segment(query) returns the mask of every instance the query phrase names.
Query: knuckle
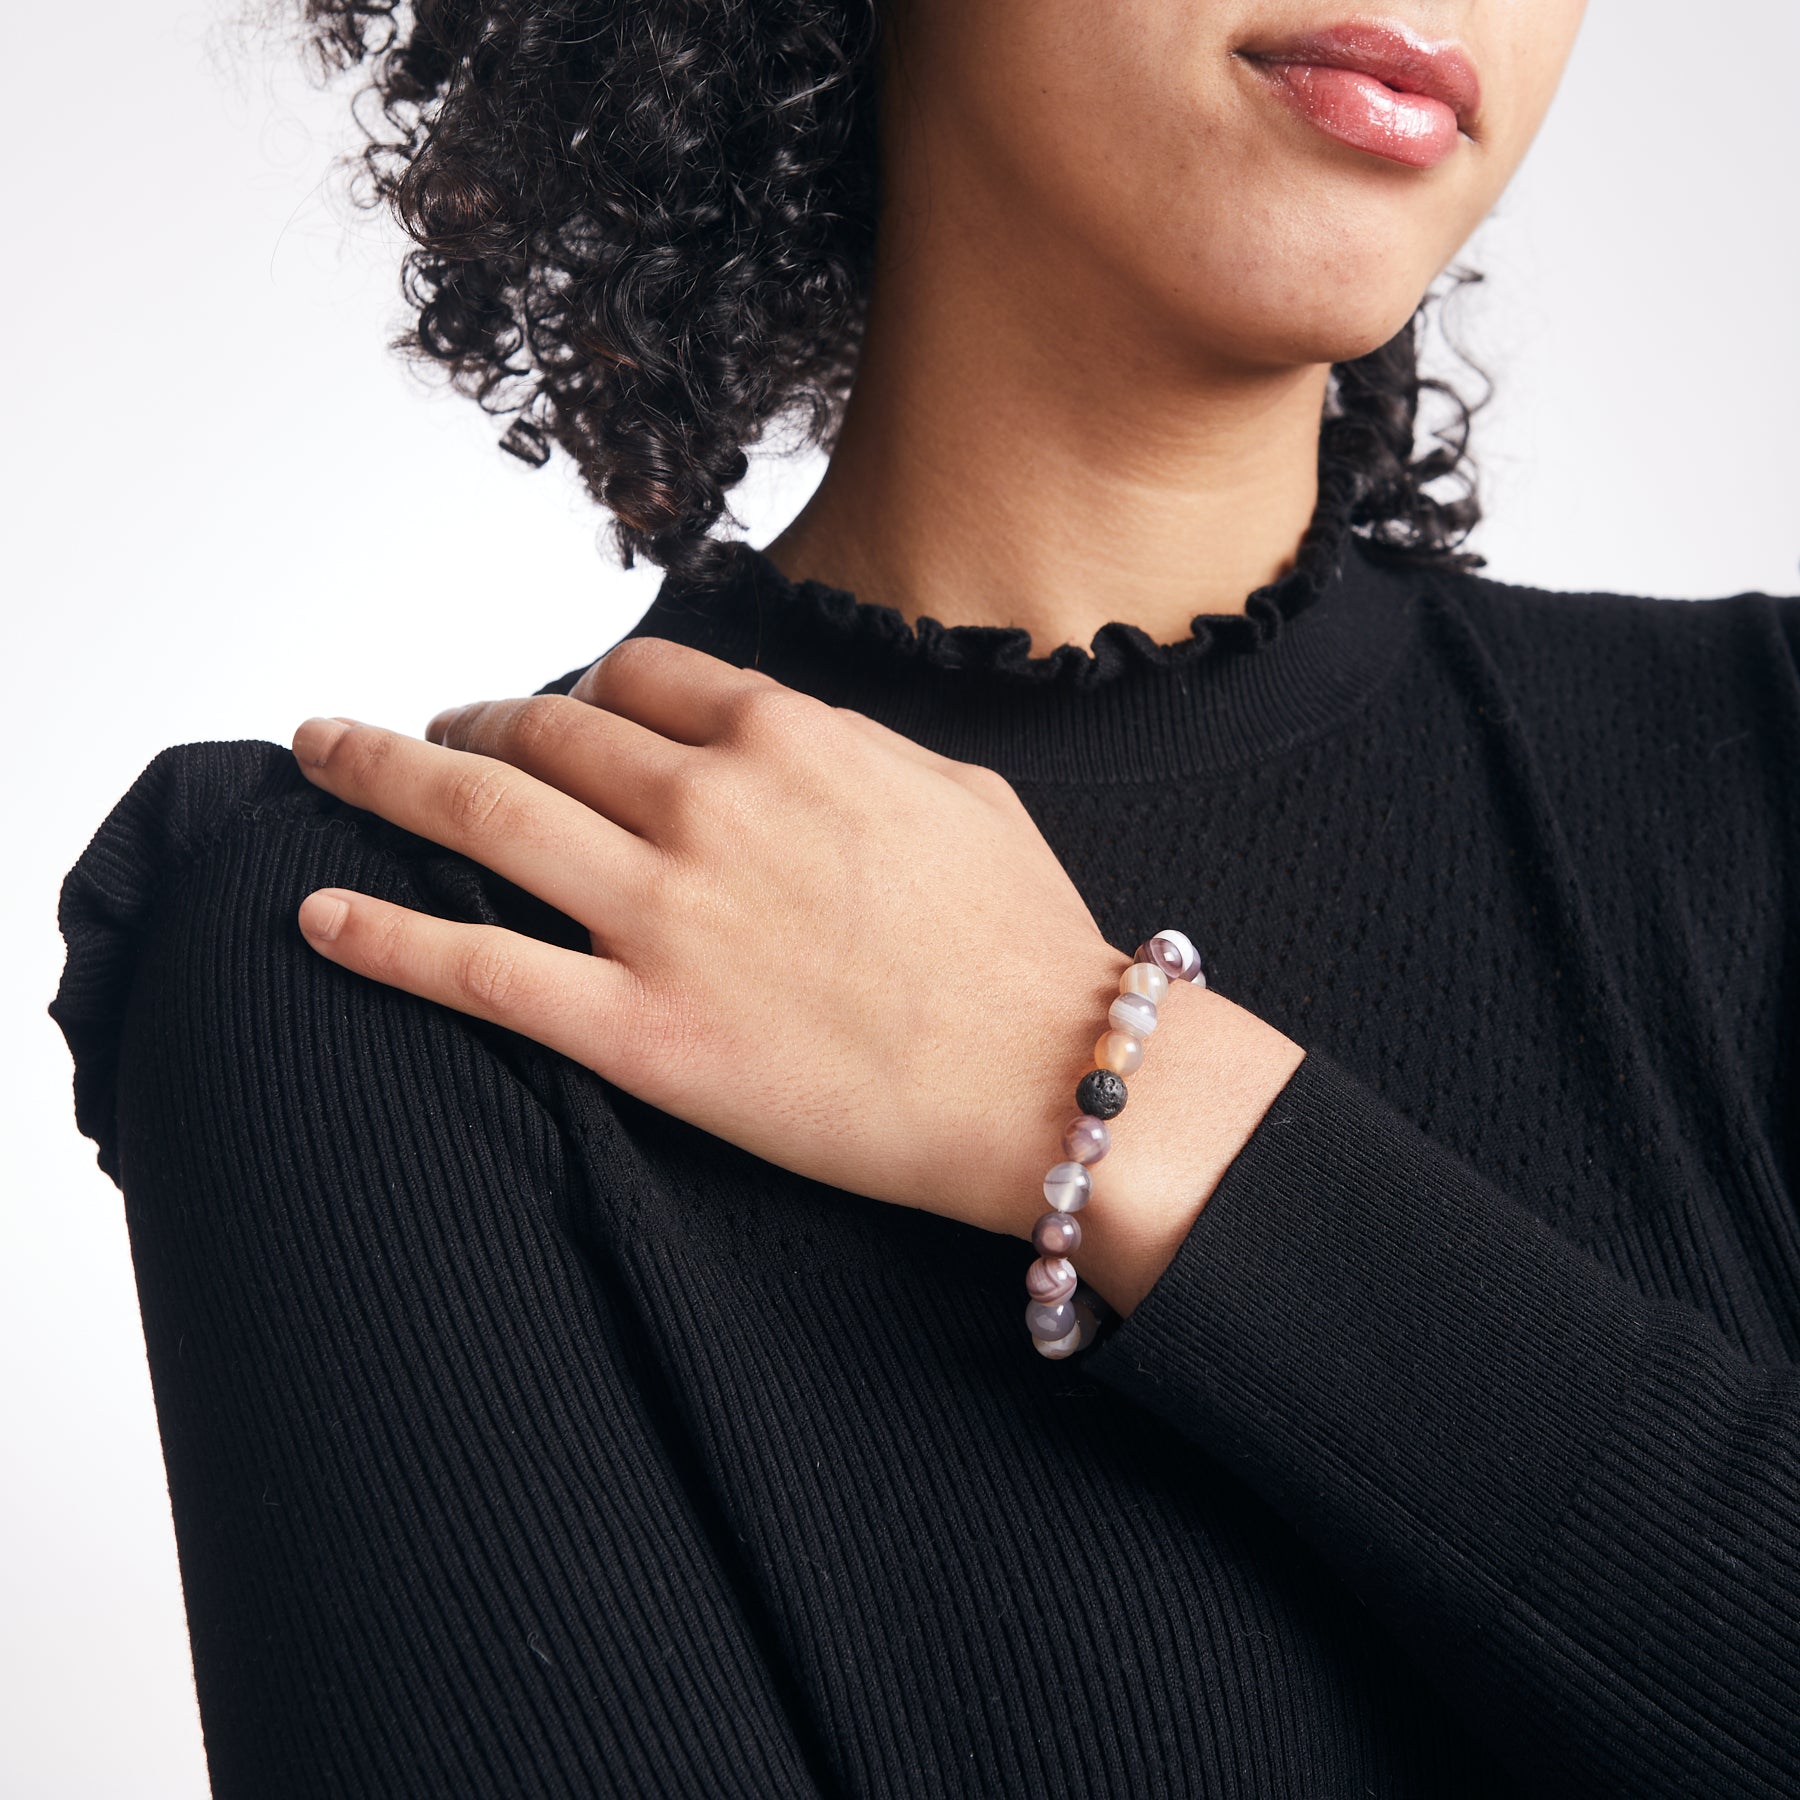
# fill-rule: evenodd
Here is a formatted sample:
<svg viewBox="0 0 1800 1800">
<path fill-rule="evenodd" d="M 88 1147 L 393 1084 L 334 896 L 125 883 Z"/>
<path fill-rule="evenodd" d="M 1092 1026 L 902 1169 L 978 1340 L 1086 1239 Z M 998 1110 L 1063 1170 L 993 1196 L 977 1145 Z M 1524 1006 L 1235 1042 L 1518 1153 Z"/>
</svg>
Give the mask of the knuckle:
<svg viewBox="0 0 1800 1800">
<path fill-rule="evenodd" d="M 823 714 L 831 710 L 815 698 L 779 683 L 746 685 L 735 692 L 729 704 L 729 712 L 734 732 L 743 738 L 785 741 L 796 736 L 816 734 Z"/>
<path fill-rule="evenodd" d="M 357 786 L 364 786 L 376 779 L 391 750 L 391 735 L 380 728 L 354 725 L 347 728 L 333 745 L 326 758 L 326 766 L 336 769 Z"/>
<path fill-rule="evenodd" d="M 636 1002 L 631 1010 L 631 1053 L 635 1067 L 664 1075 L 692 1065 L 704 1045 L 705 1029 L 699 1008 L 679 985 L 638 979 Z"/>
<path fill-rule="evenodd" d="M 640 659 L 655 656 L 658 640 L 653 636 L 626 636 L 610 648 L 590 667 L 589 675 L 597 675 L 600 671 L 629 668 Z"/>
<path fill-rule="evenodd" d="M 629 677 L 633 672 L 652 668 L 674 655 L 679 648 L 669 641 L 652 635 L 624 637 L 588 668 L 577 685 L 578 689 L 593 693 L 602 685 L 620 676 Z"/>
<path fill-rule="evenodd" d="M 451 826 L 460 833 L 471 834 L 483 832 L 492 824 L 506 802 L 510 783 L 500 767 L 485 763 L 457 772 L 446 798 L 446 809 Z"/>
<path fill-rule="evenodd" d="M 954 763 L 949 772 L 971 792 L 1002 806 L 1023 806 L 1018 790 L 996 769 L 988 769 L 987 763 Z"/>
<path fill-rule="evenodd" d="M 363 965 L 367 972 L 382 979 L 401 969 L 405 963 L 410 921 L 406 912 L 397 908 L 390 911 L 384 908 L 368 926 L 361 948 Z"/>
<path fill-rule="evenodd" d="M 509 720 L 506 735 L 509 745 L 515 752 L 528 757 L 536 757 L 553 750 L 565 741 L 570 727 L 569 703 L 563 696 L 544 695 L 528 698 L 519 703 Z"/>
<path fill-rule="evenodd" d="M 603 696 L 621 675 L 628 677 L 634 668 L 655 654 L 655 638 L 627 637 L 620 640 L 586 668 L 570 689 L 569 698 L 588 705 L 604 705 Z"/>
<path fill-rule="evenodd" d="M 459 990 L 480 1009 L 494 1013 L 507 1012 L 521 984 L 517 957 L 504 944 L 484 939 L 476 942 L 463 953 L 457 975 Z"/>
<path fill-rule="evenodd" d="M 1008 803 L 1016 803 L 1019 798 L 1011 782 L 997 771 L 985 765 L 967 764 L 964 778 L 967 783 L 993 799 Z"/>
<path fill-rule="evenodd" d="M 707 765 L 709 760 L 695 757 L 679 757 L 662 774 L 661 804 L 674 820 L 690 820 L 700 814 L 717 795 L 717 771 Z"/>
</svg>

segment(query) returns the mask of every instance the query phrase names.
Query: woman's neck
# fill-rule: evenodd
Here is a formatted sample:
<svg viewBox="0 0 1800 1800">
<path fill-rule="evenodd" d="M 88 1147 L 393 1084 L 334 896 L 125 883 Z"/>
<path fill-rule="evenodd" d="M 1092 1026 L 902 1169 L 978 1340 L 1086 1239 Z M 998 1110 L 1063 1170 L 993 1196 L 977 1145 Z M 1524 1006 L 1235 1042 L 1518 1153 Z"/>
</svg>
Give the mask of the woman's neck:
<svg viewBox="0 0 1800 1800">
<path fill-rule="evenodd" d="M 829 466 L 814 497 L 765 553 L 792 580 L 815 578 L 916 619 L 1025 627 L 1039 656 L 1065 641 L 1087 647 L 1099 625 L 1115 619 L 1138 625 L 1159 643 L 1186 638 L 1196 612 L 1241 613 L 1246 595 L 1287 571 L 1316 504 L 1318 441 L 1329 363 L 1255 369 L 1204 361 L 1151 311 L 1097 277 L 1085 293 L 1073 258 L 1050 280 L 1040 245 L 993 244 L 994 221 L 961 229 L 941 211 L 900 257 L 888 245 L 877 269 L 858 374 Z"/>
</svg>

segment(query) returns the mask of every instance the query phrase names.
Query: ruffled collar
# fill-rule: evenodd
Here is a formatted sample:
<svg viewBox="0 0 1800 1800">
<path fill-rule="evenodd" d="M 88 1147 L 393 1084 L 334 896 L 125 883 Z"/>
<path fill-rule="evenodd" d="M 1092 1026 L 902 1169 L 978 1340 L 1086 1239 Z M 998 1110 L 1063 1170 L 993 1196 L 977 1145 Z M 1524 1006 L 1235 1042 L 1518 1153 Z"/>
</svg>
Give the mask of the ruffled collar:
<svg viewBox="0 0 1800 1800">
<path fill-rule="evenodd" d="M 1160 643 L 1132 622 L 1114 621 L 1100 625 L 1089 648 L 1067 642 L 1034 657 L 1029 630 L 1011 625 L 946 624 L 926 615 L 912 624 L 893 606 L 857 599 L 850 591 L 814 580 L 792 581 L 761 551 L 739 540 L 731 546 L 738 561 L 718 586 L 727 607 L 748 601 L 779 634 L 835 644 L 844 656 L 889 663 L 896 674 L 925 667 L 1005 683 L 1080 691 L 1128 678 L 1133 670 L 1181 671 L 1209 657 L 1259 651 L 1272 643 L 1330 587 L 1347 552 L 1354 490 L 1349 481 L 1326 481 L 1290 571 L 1249 595 L 1242 614 L 1198 614 L 1190 622 L 1190 636 Z M 673 604 L 683 604 L 678 584 L 665 590 Z"/>
<path fill-rule="evenodd" d="M 1164 644 L 1122 619 L 1101 625 L 1088 648 L 1066 643 L 1035 657 L 1025 628 L 907 620 L 898 610 L 813 579 L 791 580 L 760 549 L 735 541 L 722 574 L 701 580 L 668 576 L 646 614 L 628 634 L 671 638 L 870 716 L 950 757 L 987 764 L 1016 782 L 1155 782 L 1254 760 L 1329 729 L 1365 700 L 1395 663 L 1411 624 L 1413 580 L 1351 530 L 1353 485 L 1322 474 L 1319 501 L 1290 571 L 1249 595 L 1242 614 L 1197 614 L 1186 637 Z M 566 690 L 577 670 L 544 691 Z"/>
</svg>

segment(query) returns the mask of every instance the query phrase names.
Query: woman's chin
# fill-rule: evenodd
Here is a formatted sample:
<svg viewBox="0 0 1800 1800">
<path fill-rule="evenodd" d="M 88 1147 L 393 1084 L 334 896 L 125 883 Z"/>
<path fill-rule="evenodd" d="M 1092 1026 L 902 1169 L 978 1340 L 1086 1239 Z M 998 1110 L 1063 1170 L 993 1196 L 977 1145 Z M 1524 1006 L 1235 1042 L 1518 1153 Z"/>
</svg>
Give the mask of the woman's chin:
<svg viewBox="0 0 1800 1800">
<path fill-rule="evenodd" d="M 1380 348 L 1404 328 L 1424 295 L 1423 283 L 1419 292 L 1397 297 L 1390 307 L 1347 310 L 1323 299 L 1316 308 L 1296 308 L 1289 293 L 1285 313 L 1275 303 L 1223 321 L 1215 315 L 1186 321 L 1197 363 L 1212 369 L 1234 367 L 1250 372 L 1351 362 Z"/>
</svg>

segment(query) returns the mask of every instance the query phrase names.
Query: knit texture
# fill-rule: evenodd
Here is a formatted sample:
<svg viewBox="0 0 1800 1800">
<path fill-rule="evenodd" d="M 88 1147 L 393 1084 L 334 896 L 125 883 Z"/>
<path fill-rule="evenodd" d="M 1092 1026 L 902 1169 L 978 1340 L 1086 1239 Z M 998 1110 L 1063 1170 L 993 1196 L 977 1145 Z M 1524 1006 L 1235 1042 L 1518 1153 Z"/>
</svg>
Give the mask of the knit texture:
<svg viewBox="0 0 1800 1800">
<path fill-rule="evenodd" d="M 1121 621 L 1044 659 L 1006 628 L 942 627 L 782 574 L 748 547 L 709 589 L 667 583 L 636 631 L 692 642 L 1007 774 L 1116 947 L 1177 924 L 1201 944 L 1213 983 L 1308 1052 L 1145 1301 L 1095 1348 L 1057 1364 L 1032 1352 L 1020 1322 L 1025 1243 L 805 1181 L 710 1137 L 532 1043 L 338 969 L 298 936 L 299 899 L 328 883 L 585 947 L 581 928 L 476 865 L 330 798 L 268 742 L 182 744 L 157 756 L 104 821 L 62 889 L 67 965 L 52 1010 L 74 1054 L 77 1116 L 124 1195 L 173 1506 L 211 1777 L 220 1800 L 348 1796 L 1496 1796 L 1769 1797 L 1800 1794 L 1800 1269 L 1795 1022 L 1800 1019 L 1800 599 L 1749 595 L 1692 603 L 1533 591 L 1378 554 L 1323 507 L 1296 571 L 1170 646 Z"/>
</svg>

